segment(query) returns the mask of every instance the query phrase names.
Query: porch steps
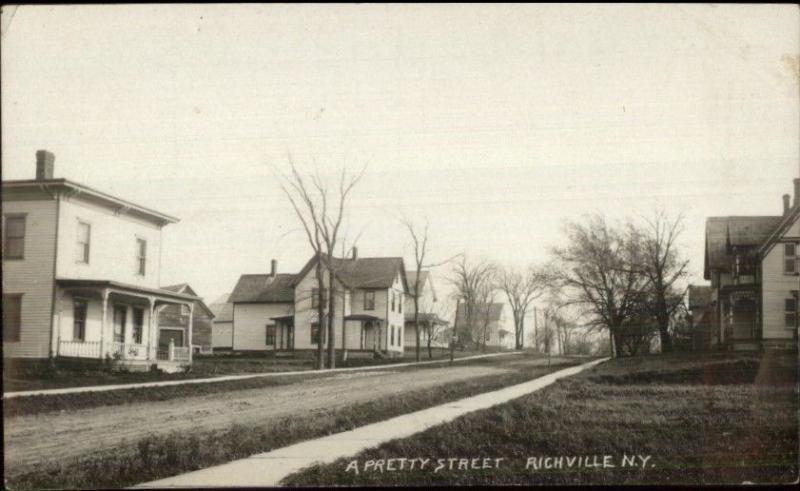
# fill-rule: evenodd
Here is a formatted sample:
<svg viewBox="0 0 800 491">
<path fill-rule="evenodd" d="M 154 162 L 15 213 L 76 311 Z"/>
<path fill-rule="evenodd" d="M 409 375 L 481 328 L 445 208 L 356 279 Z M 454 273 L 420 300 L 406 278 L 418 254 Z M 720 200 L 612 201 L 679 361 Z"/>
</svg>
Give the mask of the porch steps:
<svg viewBox="0 0 800 491">
<path fill-rule="evenodd" d="M 182 362 L 170 361 L 158 361 L 156 364 L 158 369 L 166 373 L 175 373 L 184 372 L 186 364 Z"/>
</svg>

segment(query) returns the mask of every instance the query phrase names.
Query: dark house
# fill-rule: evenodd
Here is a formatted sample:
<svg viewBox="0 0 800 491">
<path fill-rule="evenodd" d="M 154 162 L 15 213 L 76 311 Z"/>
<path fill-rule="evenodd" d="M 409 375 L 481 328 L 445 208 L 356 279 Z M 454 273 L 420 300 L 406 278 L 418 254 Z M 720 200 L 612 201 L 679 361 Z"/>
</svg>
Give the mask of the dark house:
<svg viewBox="0 0 800 491">
<path fill-rule="evenodd" d="M 200 298 L 194 302 L 193 309 L 193 316 L 191 316 L 189 307 L 185 305 L 171 305 L 163 308 L 159 313 L 159 322 L 161 326 L 158 344 L 160 349 L 166 349 L 171 339 L 176 347 L 186 347 L 189 343 L 187 332 L 191 317 L 192 333 L 191 342 L 194 353 L 212 353 L 212 322 L 215 315 Z M 178 293 L 191 295 L 197 298 L 197 293 L 186 283 L 162 287 L 162 289 Z"/>
</svg>

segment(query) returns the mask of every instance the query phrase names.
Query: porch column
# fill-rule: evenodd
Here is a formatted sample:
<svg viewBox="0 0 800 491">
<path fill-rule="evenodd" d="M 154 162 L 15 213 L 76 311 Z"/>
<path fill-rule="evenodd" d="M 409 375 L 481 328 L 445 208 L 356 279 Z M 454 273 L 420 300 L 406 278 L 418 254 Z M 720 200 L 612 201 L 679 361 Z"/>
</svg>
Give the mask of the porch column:
<svg viewBox="0 0 800 491">
<path fill-rule="evenodd" d="M 102 307 L 101 316 L 100 359 L 104 359 L 106 352 L 106 346 L 105 339 L 107 327 L 107 317 L 109 290 L 104 288 L 102 291 Z"/>
<path fill-rule="evenodd" d="M 147 360 L 150 361 L 155 359 L 154 340 L 154 328 L 153 330 L 154 323 L 155 301 L 155 297 L 148 297 L 148 312 L 147 335 Z"/>
<path fill-rule="evenodd" d="M 189 317 L 188 324 L 187 333 L 189 352 L 189 363 L 192 364 L 193 354 L 192 338 L 193 322 L 193 317 L 194 303 L 189 303 Z"/>
</svg>

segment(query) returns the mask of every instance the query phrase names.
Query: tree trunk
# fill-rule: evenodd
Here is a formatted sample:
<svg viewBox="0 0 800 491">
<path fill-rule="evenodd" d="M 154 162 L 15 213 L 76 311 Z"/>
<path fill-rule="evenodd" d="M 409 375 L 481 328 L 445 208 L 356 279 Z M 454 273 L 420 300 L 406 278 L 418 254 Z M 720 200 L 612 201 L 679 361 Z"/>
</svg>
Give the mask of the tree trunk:
<svg viewBox="0 0 800 491">
<path fill-rule="evenodd" d="M 333 269 L 329 268 L 328 315 L 328 344 L 327 348 L 328 354 L 328 367 L 332 369 L 335 368 L 336 361 L 335 358 L 336 354 L 335 345 L 335 331 L 334 327 L 335 323 L 335 310 L 336 294 Z"/>
<path fill-rule="evenodd" d="M 429 359 L 432 359 L 432 333 L 433 327 L 429 325 L 427 329 L 428 338 L 427 341 L 427 347 L 428 351 Z"/>
<path fill-rule="evenodd" d="M 669 353 L 673 351 L 672 346 L 672 340 L 668 329 L 669 327 L 669 318 L 665 315 L 662 314 L 658 316 L 659 334 L 660 335 L 661 351 L 663 353 Z"/>
<path fill-rule="evenodd" d="M 415 348 L 415 358 L 418 363 L 421 357 L 420 352 L 420 340 L 419 317 L 418 292 L 419 284 L 418 286 L 419 280 L 415 280 L 415 294 L 413 298 L 414 300 L 414 321 L 416 341 Z M 419 268 L 417 271 L 417 277 L 418 279 L 420 273 Z"/>
<path fill-rule="evenodd" d="M 319 297 L 317 303 L 318 325 L 317 360 L 317 369 L 321 370 L 325 368 L 324 357 L 324 350 L 323 350 L 325 326 L 324 302 L 322 298 L 322 293 L 324 290 L 324 279 L 322 274 L 320 260 L 318 259 L 316 268 L 317 280 L 317 288 L 319 293 Z"/>
</svg>

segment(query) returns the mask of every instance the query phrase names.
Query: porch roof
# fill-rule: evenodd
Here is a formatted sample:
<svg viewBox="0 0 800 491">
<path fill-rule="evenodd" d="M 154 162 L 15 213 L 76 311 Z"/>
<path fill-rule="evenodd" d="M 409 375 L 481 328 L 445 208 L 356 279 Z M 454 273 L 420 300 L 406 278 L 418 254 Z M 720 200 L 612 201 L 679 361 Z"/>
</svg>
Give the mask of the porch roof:
<svg viewBox="0 0 800 491">
<path fill-rule="evenodd" d="M 366 314 L 353 314 L 344 317 L 344 320 L 349 321 L 347 320 L 360 321 L 381 321 L 382 319 L 378 317 Z"/>
<path fill-rule="evenodd" d="M 200 300 L 199 297 L 188 294 L 175 292 L 159 288 L 151 288 L 110 280 L 76 279 L 60 278 L 55 281 L 60 286 L 64 287 L 95 288 L 99 289 L 106 288 L 110 288 L 127 292 L 149 295 L 155 295 L 164 298 L 175 300 L 194 302 Z"/>
<path fill-rule="evenodd" d="M 438 324 L 445 325 L 449 323 L 444 320 L 439 318 L 437 314 L 433 313 L 427 313 L 419 312 L 419 321 L 431 324 Z M 405 316 L 405 322 L 413 324 L 414 320 L 414 312 L 407 312 Z"/>
<path fill-rule="evenodd" d="M 270 320 L 286 322 L 295 320 L 294 319 L 294 315 L 290 315 L 285 315 L 281 316 L 271 317 Z"/>
</svg>

